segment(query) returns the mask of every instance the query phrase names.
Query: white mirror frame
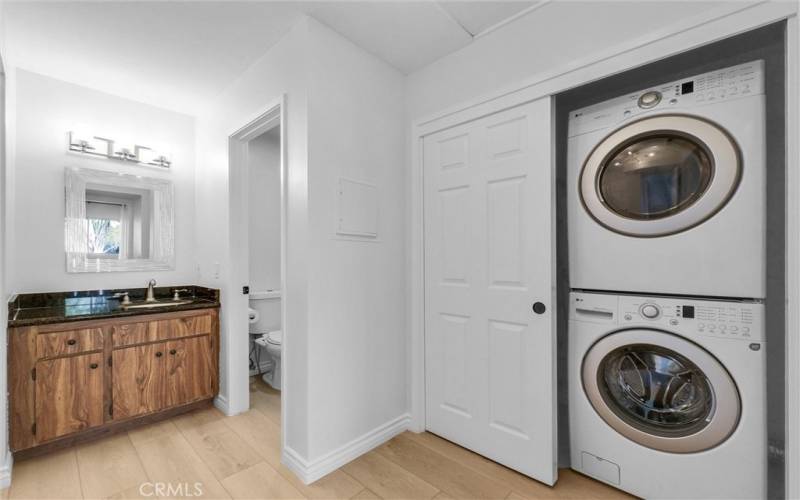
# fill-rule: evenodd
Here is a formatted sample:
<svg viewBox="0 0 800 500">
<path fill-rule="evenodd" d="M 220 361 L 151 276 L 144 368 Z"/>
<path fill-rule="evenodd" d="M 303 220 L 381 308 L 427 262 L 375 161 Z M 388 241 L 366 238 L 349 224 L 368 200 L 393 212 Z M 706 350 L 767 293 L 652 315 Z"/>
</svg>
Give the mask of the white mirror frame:
<svg viewBox="0 0 800 500">
<path fill-rule="evenodd" d="M 67 272 L 71 273 L 170 270 L 174 269 L 175 261 L 174 236 L 174 199 L 172 182 L 166 179 L 152 178 L 84 168 L 66 167 L 65 172 L 66 212 L 65 217 L 65 245 Z M 143 189 L 151 191 L 153 195 L 153 218 L 151 226 L 151 240 L 150 259 L 110 259 L 92 258 L 87 254 L 86 197 L 87 184 Z"/>
</svg>

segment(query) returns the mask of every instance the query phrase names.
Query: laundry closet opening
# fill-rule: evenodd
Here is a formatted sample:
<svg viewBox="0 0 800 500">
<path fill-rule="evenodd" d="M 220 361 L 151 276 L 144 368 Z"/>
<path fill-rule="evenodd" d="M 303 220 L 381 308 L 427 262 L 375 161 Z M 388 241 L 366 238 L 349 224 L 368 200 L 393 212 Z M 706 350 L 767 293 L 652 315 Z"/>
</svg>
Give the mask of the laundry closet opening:
<svg viewBox="0 0 800 500">
<path fill-rule="evenodd" d="M 693 77 L 762 61 L 765 104 L 764 171 L 766 188 L 765 238 L 764 261 L 759 264 L 765 269 L 765 292 L 762 296 L 729 294 L 732 305 L 738 296 L 747 304 L 763 304 L 765 320 L 766 380 L 766 398 L 767 442 L 763 449 L 752 451 L 752 467 L 766 467 L 768 498 L 783 498 L 785 477 L 783 454 L 785 435 L 785 407 L 786 285 L 785 281 L 786 205 L 785 181 L 786 177 L 786 92 L 785 83 L 786 23 L 780 22 L 683 53 L 564 92 L 556 96 L 555 107 L 556 125 L 557 247 L 566 250 L 574 228 L 568 228 L 568 190 L 577 188 L 568 178 L 568 148 L 570 112 L 670 82 L 689 80 Z M 576 374 L 569 372 L 569 330 L 570 290 L 582 286 L 570 281 L 576 270 L 570 268 L 567 252 L 558 252 L 558 372 L 559 417 L 564 420 L 570 413 L 567 381 Z M 569 435 L 569 425 L 559 425 L 559 462 L 562 467 L 570 465 L 570 444 L 574 437 Z M 741 276 L 740 269 L 727 269 L 722 280 Z M 712 299 L 714 294 L 695 292 L 679 294 Z M 608 223 L 614 233 L 631 235 L 630 231 L 621 230 Z M 631 291 L 613 288 L 605 291 L 613 293 Z M 677 88 L 678 100 L 684 96 L 683 89 Z M 752 163 L 741 168 L 753 168 L 757 166 Z M 696 113 L 701 114 L 707 110 L 697 108 Z M 671 234 L 669 228 L 659 235 Z M 701 184 L 702 176 L 697 176 L 697 183 Z M 725 211 L 721 203 L 718 213 Z M 695 163 L 702 166 L 702 158 Z M 593 207 L 583 208 L 589 213 Z M 676 228 L 678 233 L 686 229 Z"/>
</svg>

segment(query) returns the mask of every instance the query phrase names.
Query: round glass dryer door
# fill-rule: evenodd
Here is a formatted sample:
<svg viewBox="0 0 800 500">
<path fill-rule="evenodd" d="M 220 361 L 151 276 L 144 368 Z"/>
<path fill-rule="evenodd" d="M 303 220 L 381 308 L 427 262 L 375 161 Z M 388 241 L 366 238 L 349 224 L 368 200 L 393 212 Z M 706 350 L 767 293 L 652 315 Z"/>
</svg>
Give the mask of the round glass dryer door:
<svg viewBox="0 0 800 500">
<path fill-rule="evenodd" d="M 709 353 L 690 341 L 669 333 L 653 330 L 626 330 L 606 336 L 592 346 L 585 356 L 582 369 L 582 377 L 584 389 L 592 405 L 602 419 L 619 433 L 637 443 L 658 450 L 677 453 L 699 452 L 717 446 L 730 436 L 738 424 L 741 408 L 739 393 L 727 370 Z"/>
<path fill-rule="evenodd" d="M 642 119 L 622 127 L 605 138 L 589 155 L 581 173 L 579 188 L 583 204 L 592 217 L 607 228 L 626 235 L 642 237 L 663 236 L 680 232 L 702 223 L 721 209 L 734 193 L 740 179 L 741 165 L 738 147 L 724 130 L 703 119 L 686 115 L 663 115 Z"/>
</svg>

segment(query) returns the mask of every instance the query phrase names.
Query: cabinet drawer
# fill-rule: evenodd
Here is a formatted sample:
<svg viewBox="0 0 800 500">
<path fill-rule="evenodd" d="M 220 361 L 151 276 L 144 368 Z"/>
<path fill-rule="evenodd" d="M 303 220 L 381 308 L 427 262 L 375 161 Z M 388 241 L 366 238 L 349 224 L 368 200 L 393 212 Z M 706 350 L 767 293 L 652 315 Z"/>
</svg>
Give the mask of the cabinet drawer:
<svg viewBox="0 0 800 500">
<path fill-rule="evenodd" d="M 114 348 L 129 346 L 202 334 L 210 334 L 212 327 L 212 317 L 208 314 L 197 314 L 183 317 L 144 322 L 118 324 L 111 327 L 112 344 Z"/>
<path fill-rule="evenodd" d="M 112 325 L 111 329 L 112 347 L 117 347 L 141 344 L 158 340 L 154 322 L 138 322 Z"/>
<path fill-rule="evenodd" d="M 206 314 L 201 314 L 179 318 L 156 321 L 157 337 L 158 340 L 164 340 L 178 338 L 195 335 L 211 333 L 212 325 L 212 319 L 210 315 Z"/>
<path fill-rule="evenodd" d="M 36 340 L 36 352 L 38 358 L 47 358 L 99 350 L 103 349 L 103 328 L 89 328 L 38 334 Z"/>
</svg>

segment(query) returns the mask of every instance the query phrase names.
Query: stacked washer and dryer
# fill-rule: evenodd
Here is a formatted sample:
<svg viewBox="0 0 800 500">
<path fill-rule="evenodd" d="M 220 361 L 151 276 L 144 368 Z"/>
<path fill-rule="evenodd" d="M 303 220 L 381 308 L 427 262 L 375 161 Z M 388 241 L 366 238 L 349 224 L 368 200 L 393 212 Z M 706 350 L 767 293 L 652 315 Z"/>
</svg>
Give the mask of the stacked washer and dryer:
<svg viewBox="0 0 800 500">
<path fill-rule="evenodd" d="M 766 294 L 766 198 L 764 61 L 756 61 L 661 85 L 572 112 L 569 117 L 568 160 L 568 228 L 570 254 L 569 381 L 571 460 L 574 469 L 643 498 L 765 498 L 767 458 L 766 417 L 766 357 L 763 302 Z"/>
</svg>

